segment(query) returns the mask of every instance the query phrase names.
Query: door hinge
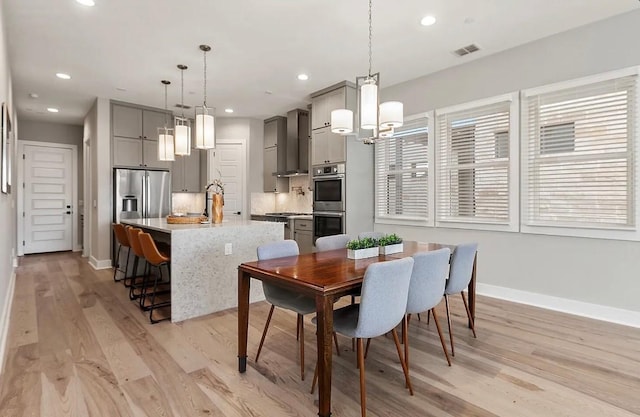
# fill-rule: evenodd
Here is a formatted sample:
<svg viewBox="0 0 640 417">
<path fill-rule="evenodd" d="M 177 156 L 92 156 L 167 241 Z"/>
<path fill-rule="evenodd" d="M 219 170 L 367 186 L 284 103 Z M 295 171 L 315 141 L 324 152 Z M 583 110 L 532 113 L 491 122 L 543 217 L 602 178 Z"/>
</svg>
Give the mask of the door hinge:
<svg viewBox="0 0 640 417">
<path fill-rule="evenodd" d="M 23 219 L 25 216 L 25 212 L 23 210 Z"/>
<path fill-rule="evenodd" d="M 27 159 L 26 158 L 24 153 L 22 156 L 23 156 L 23 160 Z"/>
<path fill-rule="evenodd" d="M 25 187 L 25 182 L 23 182 L 23 185 L 22 183 L 23 186 L 23 190 Z"/>
<path fill-rule="evenodd" d="M 24 246 L 25 246 L 25 242 L 23 239 L 22 244 Z"/>
</svg>

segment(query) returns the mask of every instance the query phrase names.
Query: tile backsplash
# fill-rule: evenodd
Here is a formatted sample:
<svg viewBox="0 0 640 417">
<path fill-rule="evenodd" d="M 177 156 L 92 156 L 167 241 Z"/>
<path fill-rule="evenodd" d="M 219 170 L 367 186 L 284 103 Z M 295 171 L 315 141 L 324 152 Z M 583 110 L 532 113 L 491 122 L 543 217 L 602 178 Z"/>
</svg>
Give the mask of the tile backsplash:
<svg viewBox="0 0 640 417">
<path fill-rule="evenodd" d="M 205 205 L 204 200 L 204 193 L 172 193 L 172 213 L 202 213 Z"/>
<path fill-rule="evenodd" d="M 289 193 L 251 193 L 251 214 L 263 214 L 269 212 L 287 212 L 312 213 L 312 194 L 309 188 L 308 176 L 290 177 Z"/>
</svg>

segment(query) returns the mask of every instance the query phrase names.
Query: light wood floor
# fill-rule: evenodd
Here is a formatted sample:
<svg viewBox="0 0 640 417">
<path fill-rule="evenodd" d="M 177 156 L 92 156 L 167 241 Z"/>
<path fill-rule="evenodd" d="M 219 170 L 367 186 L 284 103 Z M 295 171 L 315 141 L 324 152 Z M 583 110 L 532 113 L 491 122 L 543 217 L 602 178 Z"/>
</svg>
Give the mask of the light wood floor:
<svg viewBox="0 0 640 417">
<path fill-rule="evenodd" d="M 0 388 L 0 416 L 177 416 L 316 416 L 316 399 L 309 391 L 315 363 L 315 339 L 310 317 L 306 317 L 306 381 L 299 381 L 294 315 L 277 310 L 258 365 L 253 360 L 268 308 L 264 302 L 251 307 L 249 342 L 251 358 L 246 375 L 237 373 L 236 342 L 237 312 L 230 311 L 176 324 L 165 322 L 153 326 L 129 299 L 121 283 L 113 283 L 110 271 L 95 271 L 78 255 L 65 253 L 24 257 L 18 270 L 8 344 L 8 353 Z M 410 326 L 412 380 L 416 395 L 409 397 L 391 338 L 373 339 L 366 365 L 369 416 L 503 416 L 507 417 L 590 416 L 640 416 L 640 330 L 618 326 L 482 297 L 478 298 L 477 340 L 466 327 L 461 300 L 455 299 L 454 335 L 458 337 L 453 367 L 447 367 L 434 326 L 413 319 Z M 358 374 L 350 341 L 340 337 L 342 356 L 334 359 L 333 416 L 359 416 Z"/>
</svg>

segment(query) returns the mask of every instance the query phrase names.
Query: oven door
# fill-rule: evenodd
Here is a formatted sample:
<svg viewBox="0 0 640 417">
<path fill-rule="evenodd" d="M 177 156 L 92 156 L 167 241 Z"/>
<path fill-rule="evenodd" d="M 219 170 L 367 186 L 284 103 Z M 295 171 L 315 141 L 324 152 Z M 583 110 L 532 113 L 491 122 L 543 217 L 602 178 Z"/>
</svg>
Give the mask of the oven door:
<svg viewBox="0 0 640 417">
<path fill-rule="evenodd" d="M 314 178 L 314 187 L 313 194 L 314 198 L 313 205 L 314 211 L 345 211 L 345 180 L 344 175 L 332 175 L 330 176 L 326 176 Z"/>
<path fill-rule="evenodd" d="M 341 234 L 345 233 L 345 212 L 313 212 L 313 223 L 314 245 L 316 239 L 320 237 Z"/>
</svg>

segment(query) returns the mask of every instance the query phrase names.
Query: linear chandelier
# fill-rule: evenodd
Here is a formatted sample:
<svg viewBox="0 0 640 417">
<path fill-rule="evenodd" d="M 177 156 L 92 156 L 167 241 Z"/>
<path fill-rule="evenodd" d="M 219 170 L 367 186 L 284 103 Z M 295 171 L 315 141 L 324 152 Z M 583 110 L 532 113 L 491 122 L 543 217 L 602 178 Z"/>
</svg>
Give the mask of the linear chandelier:
<svg viewBox="0 0 640 417">
<path fill-rule="evenodd" d="M 368 16 L 369 30 L 368 47 L 369 67 L 368 76 L 356 76 L 357 112 L 357 137 L 368 144 L 373 144 L 379 139 L 393 136 L 394 128 L 402 126 L 403 122 L 403 103 L 398 101 L 391 101 L 380 104 L 379 97 L 380 73 L 372 74 L 372 0 L 369 0 Z M 353 122 L 353 112 L 348 109 L 339 109 L 331 111 L 331 132 L 343 135 L 348 135 L 354 133 Z"/>
</svg>

